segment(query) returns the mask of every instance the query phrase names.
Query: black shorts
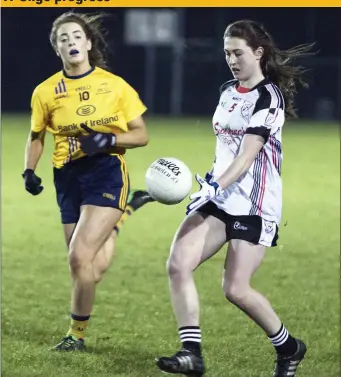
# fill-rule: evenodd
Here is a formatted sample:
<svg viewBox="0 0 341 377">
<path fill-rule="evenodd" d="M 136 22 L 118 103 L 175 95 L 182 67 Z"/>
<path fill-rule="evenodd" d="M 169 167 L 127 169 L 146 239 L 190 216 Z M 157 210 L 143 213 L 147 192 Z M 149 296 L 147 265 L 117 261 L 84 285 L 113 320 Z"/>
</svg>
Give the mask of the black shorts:
<svg viewBox="0 0 341 377">
<path fill-rule="evenodd" d="M 212 202 L 208 202 L 196 211 L 206 215 L 210 215 L 215 217 L 222 221 L 226 226 L 226 241 L 230 241 L 232 239 L 240 239 L 256 244 L 261 244 L 267 247 L 272 247 L 277 246 L 278 234 L 278 227 L 276 223 L 264 220 L 259 216 L 255 215 L 233 216 L 220 209 Z"/>
<path fill-rule="evenodd" d="M 120 156 L 113 156 L 100 154 L 92 157 L 84 157 L 66 164 L 61 168 L 54 168 L 54 181 L 57 199 L 61 214 L 61 219 L 63 224 L 77 223 L 80 215 L 80 207 L 83 205 L 92 205 L 96 206 L 117 208 L 124 211 L 129 191 L 129 180 L 125 160 Z"/>
</svg>

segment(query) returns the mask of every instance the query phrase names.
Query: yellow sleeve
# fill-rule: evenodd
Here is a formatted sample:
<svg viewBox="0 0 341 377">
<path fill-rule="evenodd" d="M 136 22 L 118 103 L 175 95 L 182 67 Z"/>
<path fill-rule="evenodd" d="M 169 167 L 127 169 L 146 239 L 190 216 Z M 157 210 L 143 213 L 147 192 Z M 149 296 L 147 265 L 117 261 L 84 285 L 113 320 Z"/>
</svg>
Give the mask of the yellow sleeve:
<svg viewBox="0 0 341 377">
<path fill-rule="evenodd" d="M 147 109 L 147 108 L 140 99 L 138 93 L 126 82 L 122 78 L 122 94 L 121 103 L 123 114 L 124 112 L 125 119 L 127 123 L 137 118 L 143 114 Z"/>
<path fill-rule="evenodd" d="M 44 106 L 41 101 L 37 88 L 33 91 L 31 102 L 31 130 L 35 132 L 39 132 L 46 128 L 46 120 L 47 118 L 45 113 Z"/>
</svg>

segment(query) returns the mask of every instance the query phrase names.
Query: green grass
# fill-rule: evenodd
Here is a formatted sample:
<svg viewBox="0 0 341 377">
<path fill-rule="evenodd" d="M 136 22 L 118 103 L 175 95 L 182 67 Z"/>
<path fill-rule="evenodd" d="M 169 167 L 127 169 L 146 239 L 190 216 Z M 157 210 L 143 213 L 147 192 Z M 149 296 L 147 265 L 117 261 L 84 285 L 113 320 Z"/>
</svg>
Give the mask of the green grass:
<svg viewBox="0 0 341 377">
<path fill-rule="evenodd" d="M 96 303 L 87 335 L 88 354 L 55 354 L 47 350 L 64 335 L 69 323 L 68 318 L 70 287 L 66 253 L 52 179 L 50 137 L 37 173 L 43 178 L 45 189 L 41 196 L 33 197 L 25 192 L 22 177 L 24 148 L 29 128 L 29 117 L 3 116 L 2 123 L 2 346 L 2 377 L 86 377 L 155 377 L 162 376 L 154 365 L 154 356 L 174 352 L 179 345 L 174 318 L 170 306 L 165 264 L 173 235 L 184 215 L 185 202 L 175 206 L 164 206 L 154 203 L 143 208 L 129 219 L 118 240 L 116 260 L 97 290 Z M 286 126 L 284 133 L 284 211 L 278 247 L 269 251 L 263 265 L 254 278 L 254 286 L 268 297 L 290 331 L 305 340 L 310 350 L 298 373 L 300 377 L 336 377 L 340 375 L 339 286 L 340 202 L 339 133 L 336 125 L 303 124 Z M 209 377 L 270 377 L 275 355 L 265 336 L 246 316 L 224 300 L 220 286 L 224 254 L 223 250 L 199 269 L 195 275 L 200 295 L 203 337 Z M 151 141 L 148 147 L 130 151 L 127 156 L 133 188 L 144 187 L 144 171 L 152 161 L 161 156 L 174 156 L 185 161 L 193 172 L 204 173 L 211 166 L 215 142 L 209 119 L 193 119 L 175 120 L 155 119 L 149 121 Z"/>
</svg>

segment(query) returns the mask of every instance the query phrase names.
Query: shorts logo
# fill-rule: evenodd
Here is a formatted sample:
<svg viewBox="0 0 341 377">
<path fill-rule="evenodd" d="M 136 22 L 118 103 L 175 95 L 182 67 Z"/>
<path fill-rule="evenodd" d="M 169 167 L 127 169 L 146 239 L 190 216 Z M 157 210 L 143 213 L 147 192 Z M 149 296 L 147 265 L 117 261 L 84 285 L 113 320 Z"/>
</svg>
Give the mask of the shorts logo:
<svg viewBox="0 0 341 377">
<path fill-rule="evenodd" d="M 237 221 L 236 221 L 233 226 L 234 229 L 237 230 L 247 230 L 249 229 L 245 226 L 241 225 L 241 223 Z"/>
<path fill-rule="evenodd" d="M 114 201 L 116 198 L 114 195 L 107 193 L 103 193 L 103 197 L 107 198 Z"/>
<path fill-rule="evenodd" d="M 93 114 L 96 110 L 96 108 L 92 105 L 86 105 L 79 107 L 76 112 L 78 115 L 83 116 L 87 116 Z"/>
</svg>

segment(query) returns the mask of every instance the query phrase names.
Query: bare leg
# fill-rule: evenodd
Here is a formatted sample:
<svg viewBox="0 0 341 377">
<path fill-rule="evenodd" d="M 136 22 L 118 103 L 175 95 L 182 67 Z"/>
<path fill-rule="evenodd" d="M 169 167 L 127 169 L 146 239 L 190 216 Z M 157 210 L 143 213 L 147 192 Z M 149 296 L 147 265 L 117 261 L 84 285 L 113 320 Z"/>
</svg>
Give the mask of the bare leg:
<svg viewBox="0 0 341 377">
<path fill-rule="evenodd" d="M 224 244 L 226 239 L 225 224 L 216 218 L 211 216 L 205 217 L 199 213 L 195 213 L 184 221 L 176 234 L 171 247 L 171 251 L 167 266 L 170 284 L 170 291 L 173 308 L 179 327 L 190 326 L 199 326 L 199 300 L 193 277 L 193 271 L 203 262 L 217 253 Z"/>
<path fill-rule="evenodd" d="M 231 240 L 229 244 L 225 265 L 223 281 L 223 288 L 226 298 L 231 302 L 237 306 L 247 314 L 269 335 L 275 334 L 281 328 L 281 322 L 266 298 L 250 286 L 250 282 L 253 275 L 261 264 L 266 252 L 266 247 L 262 245 L 255 245 L 243 240 Z"/>
</svg>

